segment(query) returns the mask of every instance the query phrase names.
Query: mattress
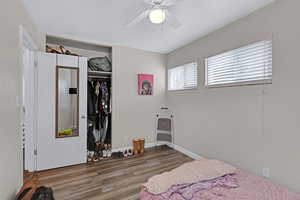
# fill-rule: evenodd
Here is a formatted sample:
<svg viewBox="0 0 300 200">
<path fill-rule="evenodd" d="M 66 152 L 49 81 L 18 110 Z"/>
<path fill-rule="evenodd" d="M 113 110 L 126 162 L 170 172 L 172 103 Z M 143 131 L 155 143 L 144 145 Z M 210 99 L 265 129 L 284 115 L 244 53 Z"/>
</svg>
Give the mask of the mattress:
<svg viewBox="0 0 300 200">
<path fill-rule="evenodd" d="M 239 169 L 237 169 L 235 173 L 230 175 L 206 182 L 197 183 L 186 185 L 178 186 L 178 185 L 171 188 L 166 192 L 161 194 L 155 195 L 148 192 L 144 187 L 140 193 L 140 200 L 164 200 L 168 199 L 173 200 L 300 200 L 300 195 L 295 193 L 291 192 L 285 188 L 278 185 L 274 184 L 269 180 L 261 177 L 256 176 Z"/>
</svg>

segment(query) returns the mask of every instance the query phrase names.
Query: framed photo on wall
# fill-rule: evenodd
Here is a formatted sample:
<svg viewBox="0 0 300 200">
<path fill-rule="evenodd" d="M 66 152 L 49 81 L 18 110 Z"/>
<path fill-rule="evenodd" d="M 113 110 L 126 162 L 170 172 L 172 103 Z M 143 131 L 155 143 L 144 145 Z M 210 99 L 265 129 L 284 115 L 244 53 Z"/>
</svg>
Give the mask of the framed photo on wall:
<svg viewBox="0 0 300 200">
<path fill-rule="evenodd" d="M 153 95 L 154 77 L 154 75 L 148 74 L 138 74 L 138 94 L 141 95 Z"/>
</svg>

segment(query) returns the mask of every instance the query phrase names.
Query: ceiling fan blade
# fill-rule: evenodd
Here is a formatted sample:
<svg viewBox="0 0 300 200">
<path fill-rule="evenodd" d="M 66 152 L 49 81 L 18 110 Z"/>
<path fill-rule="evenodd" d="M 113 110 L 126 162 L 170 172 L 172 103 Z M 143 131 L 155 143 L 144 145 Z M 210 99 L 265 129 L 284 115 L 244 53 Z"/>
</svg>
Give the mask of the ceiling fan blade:
<svg viewBox="0 0 300 200">
<path fill-rule="evenodd" d="M 162 0 L 161 6 L 162 5 L 164 7 L 168 7 L 172 6 L 181 1 L 184 1 L 182 0 Z"/>
<path fill-rule="evenodd" d="M 152 0 L 145 0 L 143 1 L 147 4 L 154 5 L 154 1 Z"/>
<path fill-rule="evenodd" d="M 175 29 L 177 29 L 181 27 L 182 25 L 179 21 L 170 11 L 166 10 L 167 22 L 168 23 Z"/>
<path fill-rule="evenodd" d="M 146 18 L 147 18 L 151 10 L 148 9 L 144 11 L 138 15 L 125 26 L 129 27 L 132 27 L 136 25 Z"/>
</svg>

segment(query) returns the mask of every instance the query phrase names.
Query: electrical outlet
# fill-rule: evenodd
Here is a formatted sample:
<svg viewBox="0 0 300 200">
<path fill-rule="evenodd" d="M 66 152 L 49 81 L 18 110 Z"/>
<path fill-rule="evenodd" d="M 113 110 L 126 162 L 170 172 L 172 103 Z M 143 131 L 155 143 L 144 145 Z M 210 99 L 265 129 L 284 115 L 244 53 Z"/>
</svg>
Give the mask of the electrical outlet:
<svg viewBox="0 0 300 200">
<path fill-rule="evenodd" d="M 271 177 L 270 176 L 270 169 L 268 168 L 263 168 L 262 171 L 262 175 L 267 178 Z"/>
</svg>

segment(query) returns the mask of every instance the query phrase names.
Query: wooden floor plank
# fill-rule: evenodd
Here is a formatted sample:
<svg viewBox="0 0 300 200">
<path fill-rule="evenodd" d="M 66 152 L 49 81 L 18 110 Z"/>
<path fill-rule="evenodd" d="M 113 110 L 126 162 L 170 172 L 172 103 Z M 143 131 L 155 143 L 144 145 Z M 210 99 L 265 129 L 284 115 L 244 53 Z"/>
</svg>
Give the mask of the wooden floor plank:
<svg viewBox="0 0 300 200">
<path fill-rule="evenodd" d="M 166 146 L 154 147 L 156 148 L 147 149 L 144 155 L 137 157 L 124 160 L 112 160 L 102 161 L 92 164 L 86 164 L 44 171 L 38 173 L 39 181 L 39 185 L 50 187 L 54 190 L 55 199 L 58 200 L 110 200 L 137 200 L 143 183 L 145 183 L 150 177 L 173 169 L 187 162 L 192 161 L 189 157 Z"/>
</svg>

